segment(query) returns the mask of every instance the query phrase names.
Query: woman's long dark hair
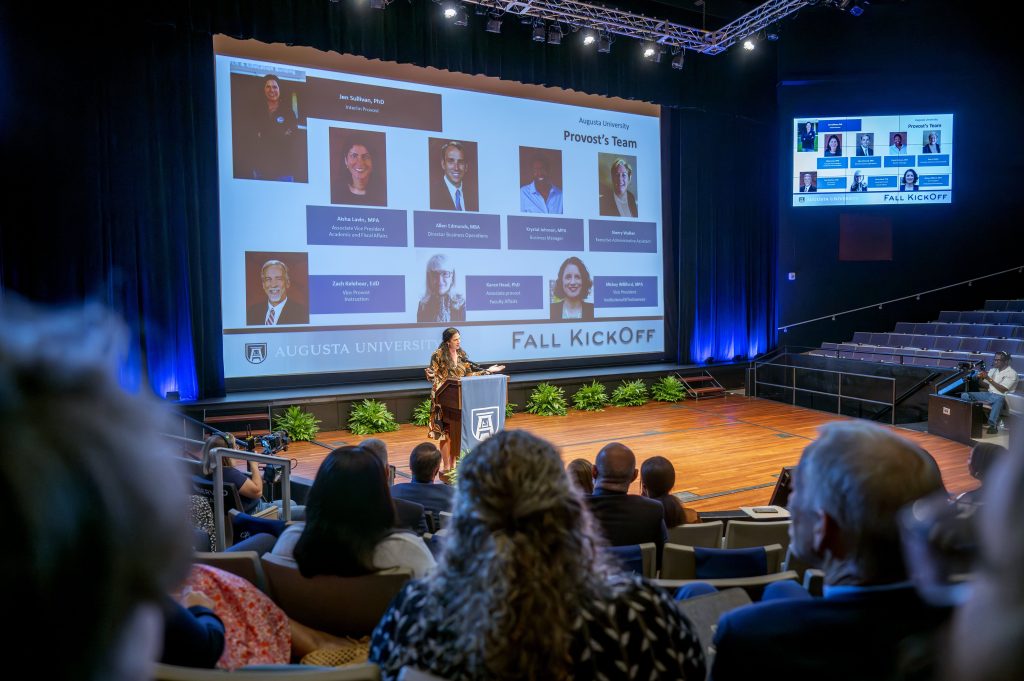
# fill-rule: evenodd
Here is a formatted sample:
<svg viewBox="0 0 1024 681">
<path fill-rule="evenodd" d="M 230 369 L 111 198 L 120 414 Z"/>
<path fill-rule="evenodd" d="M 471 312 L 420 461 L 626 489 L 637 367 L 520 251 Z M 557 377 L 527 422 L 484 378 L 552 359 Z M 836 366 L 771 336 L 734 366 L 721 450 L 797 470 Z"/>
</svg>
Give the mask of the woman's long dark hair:
<svg viewBox="0 0 1024 681">
<path fill-rule="evenodd" d="M 294 550 L 294 557 L 303 576 L 332 575 L 347 577 L 363 575 L 375 571 L 373 552 L 394 526 L 394 509 L 383 466 L 373 454 L 359 446 L 345 446 L 333 450 L 321 464 L 307 499 L 305 528 Z"/>
<path fill-rule="evenodd" d="M 440 356 L 440 362 L 443 368 L 450 374 L 454 369 L 448 348 L 448 343 L 451 339 L 455 335 L 460 333 L 458 329 L 453 327 L 449 327 L 444 330 L 442 334 L 442 340 L 438 347 L 441 351 Z M 457 352 L 461 362 L 470 363 L 468 357 L 464 351 L 460 348 Z"/>
</svg>

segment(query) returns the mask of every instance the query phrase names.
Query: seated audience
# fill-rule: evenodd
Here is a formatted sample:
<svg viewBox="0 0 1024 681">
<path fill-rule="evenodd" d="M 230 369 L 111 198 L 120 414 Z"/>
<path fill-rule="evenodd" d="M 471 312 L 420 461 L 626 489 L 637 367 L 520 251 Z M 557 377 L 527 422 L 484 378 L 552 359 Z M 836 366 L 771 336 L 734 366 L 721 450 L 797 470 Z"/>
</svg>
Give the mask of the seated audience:
<svg viewBox="0 0 1024 681">
<path fill-rule="evenodd" d="M 947 621 L 949 610 L 925 605 L 909 582 L 901 550 L 896 514 L 900 507 L 943 488 L 938 466 L 928 453 L 883 427 L 863 421 L 833 422 L 823 427 L 819 438 L 806 447 L 795 473 L 789 507 L 792 515 L 791 548 L 798 560 L 825 571 L 825 598 L 780 600 L 758 603 L 728 612 L 720 619 L 715 637 L 716 655 L 711 677 L 717 681 L 758 679 L 766 681 L 891 679 L 900 677 L 908 664 L 920 665 L 920 650 L 927 650 L 931 637 Z M 916 651 L 912 661 L 903 655 L 908 651 Z"/>
<path fill-rule="evenodd" d="M 590 509 L 609 544 L 613 546 L 626 546 L 649 542 L 656 543 L 659 557 L 667 536 L 663 506 L 659 502 L 637 495 L 628 494 L 629 485 L 638 477 L 635 455 L 626 445 L 613 442 L 605 446 L 597 455 L 594 471 L 595 484 L 593 494 L 586 497 Z"/>
<path fill-rule="evenodd" d="M 1005 447 L 989 442 L 978 442 L 972 449 L 968 458 L 968 469 L 971 476 L 978 480 L 980 484 L 978 488 L 963 493 L 957 497 L 957 504 L 961 506 L 966 505 L 980 505 L 983 501 L 985 482 L 988 472 L 1009 452 Z"/>
<path fill-rule="evenodd" d="M 673 527 L 683 524 L 692 524 L 700 522 L 700 517 L 694 509 L 685 508 L 679 499 L 670 493 L 675 484 L 675 471 L 670 461 L 663 456 L 655 456 L 645 461 L 641 467 L 641 492 L 643 496 L 650 498 L 661 503 L 664 507 L 666 527 Z"/>
<path fill-rule="evenodd" d="M 392 494 L 392 499 L 395 511 L 394 527 L 411 530 L 421 535 L 427 532 L 426 521 L 424 517 L 425 508 L 422 504 L 409 500 L 396 497 Z M 394 467 L 389 465 L 387 446 L 381 439 L 370 438 L 361 442 L 359 446 L 377 457 L 386 472 L 386 478 L 389 485 L 393 485 L 394 477 Z"/>
<path fill-rule="evenodd" d="M 234 484 L 244 507 L 240 510 L 249 515 L 260 513 L 275 506 L 279 512 L 283 509 L 283 499 L 270 502 L 263 499 L 264 484 L 258 464 L 252 460 L 247 462 L 248 475 L 235 468 L 235 460 L 226 456 L 223 460 L 223 483 Z M 214 480 L 212 449 L 221 447 L 231 449 L 237 448 L 233 438 L 229 434 L 228 439 L 218 434 L 212 434 L 207 439 L 202 451 L 202 459 L 204 463 L 204 470 L 211 470 L 205 477 L 210 480 Z M 292 501 L 290 519 L 296 521 L 304 519 L 305 509 Z"/>
<path fill-rule="evenodd" d="M 621 573 L 602 549 L 603 540 L 595 529 L 585 503 L 564 472 L 558 452 L 551 444 L 523 431 L 502 431 L 481 443 L 461 462 L 451 527 L 441 565 L 429 578 L 408 583 L 395 599 L 371 637 L 370 660 L 380 665 L 384 679 L 395 679 L 403 666 L 411 666 L 446 679 L 543 679 L 652 678 L 698 680 L 704 679 L 704 654 L 689 625 L 664 592 L 650 586 L 640 578 Z"/>
<path fill-rule="evenodd" d="M 215 614 L 213 601 L 201 591 L 185 590 L 177 601 L 169 596 L 165 601 L 164 638 L 161 662 L 172 665 L 199 668 L 214 668 L 224 652 L 225 646 L 225 623 Z"/>
<path fill-rule="evenodd" d="M 1005 456 L 990 477 L 985 504 L 980 510 L 980 560 L 967 601 L 955 614 L 951 636 L 951 664 L 945 665 L 943 678 L 949 681 L 1000 681 L 1024 678 L 1024 569 L 1024 534 L 1020 530 L 1021 519 L 1024 515 L 1024 447 L 1017 443 L 1011 456 Z"/>
<path fill-rule="evenodd" d="M 571 482 L 575 484 L 582 493 L 588 495 L 593 493 L 594 487 L 594 478 L 593 465 L 585 459 L 578 458 L 569 462 L 565 468 Z"/>
<path fill-rule="evenodd" d="M 413 478 L 412 482 L 396 484 L 391 489 L 392 497 L 396 500 L 400 499 L 420 504 L 424 509 L 433 513 L 436 521 L 440 511 L 450 512 L 455 489 L 447 484 L 436 482 L 441 465 L 441 452 L 432 442 L 424 442 L 415 447 L 410 456 L 409 466 Z"/>
<path fill-rule="evenodd" d="M 96 305 L 51 312 L 26 304 L 6 292 L 0 299 L 0 430 L 4 435 L 0 485 L 5 495 L 5 545 L 0 562 L 0 580 L 6 586 L 5 607 L 11 627 L 5 637 L 4 677 L 120 681 L 152 678 L 152 664 L 159 654 L 163 598 L 186 576 L 192 537 L 187 514 L 187 485 L 159 433 L 171 427 L 156 400 L 144 392 L 130 395 L 119 387 L 117 377 L 128 334 L 122 322 Z"/>
<path fill-rule="evenodd" d="M 362 447 L 346 446 L 333 450 L 322 462 L 308 496 L 306 508 L 306 522 L 290 525 L 279 539 L 272 553 L 293 558 L 303 576 L 332 575 L 347 577 L 363 575 L 387 568 L 400 567 L 412 569 L 414 577 L 422 577 L 435 566 L 435 561 L 421 538 L 409 532 L 394 529 L 394 511 L 384 469 L 377 457 Z"/>
</svg>

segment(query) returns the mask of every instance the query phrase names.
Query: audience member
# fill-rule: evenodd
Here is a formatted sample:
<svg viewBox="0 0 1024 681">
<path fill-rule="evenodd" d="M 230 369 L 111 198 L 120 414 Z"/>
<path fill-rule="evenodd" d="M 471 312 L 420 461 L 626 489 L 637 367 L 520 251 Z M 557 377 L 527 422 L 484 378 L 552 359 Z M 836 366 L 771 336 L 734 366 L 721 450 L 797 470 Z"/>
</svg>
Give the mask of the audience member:
<svg viewBox="0 0 1024 681">
<path fill-rule="evenodd" d="M 588 495 L 593 493 L 594 487 L 594 476 L 593 465 L 585 459 L 578 458 L 569 462 L 565 468 L 571 482 L 577 486 L 581 493 Z"/>
<path fill-rule="evenodd" d="M 259 466 L 255 461 L 247 461 L 248 475 L 235 468 L 235 460 L 226 456 L 223 460 L 223 483 L 234 485 L 242 501 L 243 509 L 238 509 L 249 515 L 260 514 L 276 506 L 279 516 L 283 508 L 283 500 L 267 501 L 263 499 L 264 485 Z M 236 445 L 233 437 L 229 435 L 212 434 L 207 439 L 202 451 L 201 457 L 204 463 L 204 471 L 209 470 L 205 477 L 212 481 L 214 477 L 213 468 L 216 462 L 211 450 L 217 448 L 235 449 Z M 299 521 L 305 518 L 305 508 L 291 501 L 290 520 Z"/>
<path fill-rule="evenodd" d="M 441 565 L 428 579 L 410 582 L 396 598 L 373 634 L 369 659 L 381 666 L 384 679 L 395 679 L 404 665 L 449 679 L 553 679 L 623 677 L 697 680 L 704 678 L 703 652 L 687 622 L 664 593 L 646 584 L 641 578 L 622 574 L 602 549 L 603 542 L 579 493 L 572 488 L 554 446 L 523 431 L 502 431 L 481 443 L 460 465 L 452 523 Z"/>
<path fill-rule="evenodd" d="M 985 488 L 985 480 L 989 471 L 1009 452 L 1005 447 L 989 442 L 977 442 L 968 456 L 968 469 L 971 476 L 980 482 L 979 488 L 962 493 L 957 499 L 958 505 L 980 505 L 983 501 L 983 496 Z"/>
<path fill-rule="evenodd" d="M 408 532 L 394 529 L 394 510 L 384 470 L 376 456 L 363 447 L 344 446 L 333 450 L 321 464 L 307 499 L 306 522 L 293 524 L 282 534 L 273 550 L 274 554 L 293 558 L 303 576 L 310 577 L 318 575 L 357 576 L 392 567 L 410 568 L 416 577 L 423 576 L 434 567 L 435 561 L 421 538 Z"/>
<path fill-rule="evenodd" d="M 646 460 L 641 467 L 641 492 L 643 496 L 650 498 L 661 503 L 664 509 L 666 527 L 673 527 L 683 524 L 692 524 L 700 522 L 700 517 L 694 509 L 685 508 L 679 499 L 670 493 L 675 484 L 675 469 L 667 458 L 660 456 L 655 456 Z"/>
<path fill-rule="evenodd" d="M 395 484 L 390 491 L 397 504 L 399 499 L 419 504 L 426 510 L 432 512 L 437 520 L 437 516 L 441 511 L 450 512 L 454 495 L 454 488 L 447 484 L 436 482 L 441 465 L 441 452 L 432 442 L 424 442 L 415 447 L 410 456 L 410 470 L 413 478 L 412 482 Z"/>
<path fill-rule="evenodd" d="M 215 614 L 213 601 L 203 592 L 189 589 L 181 594 L 180 599 L 176 600 L 168 596 L 165 601 L 164 635 L 161 662 L 170 665 L 198 668 L 214 668 L 224 652 L 225 646 L 225 626 L 220 617 Z"/>
<path fill-rule="evenodd" d="M 629 448 L 614 441 L 601 449 L 597 456 L 594 470 L 595 486 L 593 494 L 586 498 L 592 512 L 610 545 L 623 546 L 651 542 L 656 543 L 659 557 L 667 536 L 663 506 L 658 502 L 641 496 L 628 494 L 629 485 L 638 477 L 635 456 Z"/>
<path fill-rule="evenodd" d="M 719 622 L 715 638 L 717 653 L 711 677 L 717 681 L 758 678 L 792 681 L 803 679 L 897 679 L 906 669 L 905 651 L 927 649 L 927 641 L 948 617 L 948 610 L 925 605 L 909 583 L 901 551 L 896 515 L 901 507 L 943 487 L 937 464 L 927 452 L 882 427 L 862 421 L 830 423 L 822 428 L 820 438 L 808 445 L 794 474 L 794 484 L 789 506 L 792 515 L 791 548 L 800 561 L 825 570 L 825 598 L 789 599 L 758 603 L 726 613 Z"/>
<path fill-rule="evenodd" d="M 1005 456 L 993 473 L 986 496 L 986 502 L 979 512 L 982 521 L 979 526 L 981 559 L 967 601 L 955 614 L 951 637 L 951 663 L 945 666 L 944 678 L 950 681 L 1001 681 L 1024 678 L 1024 569 L 1024 534 L 1020 530 L 1020 520 L 1024 515 L 1024 449 L 1023 440 L 1014 447 L 1012 456 Z"/>
<path fill-rule="evenodd" d="M 425 509 L 422 504 L 391 495 L 395 511 L 394 527 L 411 530 L 420 535 L 424 534 L 428 530 L 424 516 Z M 381 463 L 385 470 L 387 483 L 389 487 L 393 484 L 395 477 L 395 468 L 388 463 L 388 456 L 387 445 L 382 440 L 375 438 L 369 438 L 359 443 L 360 447 L 374 455 Z"/>
<path fill-rule="evenodd" d="M 161 640 L 163 599 L 186 575 L 192 537 L 187 514 L 187 487 L 159 433 L 169 426 L 155 400 L 144 394 L 127 394 L 117 384 L 117 373 L 128 332 L 122 323 L 96 305 L 53 312 L 40 310 L 5 293 L 0 299 L 0 430 L 4 435 L 0 487 L 4 490 L 7 526 L 0 568 L 0 583 L 6 584 L 5 611 L 10 613 L 4 676 L 11 679 L 133 680 L 150 678 Z"/>
<path fill-rule="evenodd" d="M 988 434 L 998 434 L 998 429 L 1003 409 L 1005 405 L 1005 393 L 1011 393 L 1015 390 L 1018 380 L 1018 373 L 1012 368 L 1010 354 L 1001 350 L 994 353 L 992 370 L 983 370 L 978 373 L 978 378 L 985 390 L 976 392 L 965 392 L 961 394 L 961 399 L 972 401 L 980 401 L 990 405 L 990 411 L 987 430 Z"/>
</svg>

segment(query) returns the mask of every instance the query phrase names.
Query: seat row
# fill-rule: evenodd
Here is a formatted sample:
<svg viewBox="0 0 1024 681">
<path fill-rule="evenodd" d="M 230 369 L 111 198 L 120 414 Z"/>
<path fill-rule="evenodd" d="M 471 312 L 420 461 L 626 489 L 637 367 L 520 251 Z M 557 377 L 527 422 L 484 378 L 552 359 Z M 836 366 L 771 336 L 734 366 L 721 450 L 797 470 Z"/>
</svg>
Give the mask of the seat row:
<svg viewBox="0 0 1024 681">
<path fill-rule="evenodd" d="M 943 351 L 924 349 L 886 347 L 859 345 L 851 343 L 823 343 L 821 348 L 806 353 L 811 355 L 845 359 L 853 359 L 894 364 L 938 368 L 954 368 L 964 362 L 975 362 L 985 356 L 975 353 L 960 351 Z"/>
<path fill-rule="evenodd" d="M 1004 350 L 1012 355 L 1020 353 L 1024 348 L 1024 339 L 988 337 L 929 335 L 894 333 L 855 332 L 851 343 L 857 344 L 898 348 L 908 348 L 947 351 L 960 351 L 974 353 L 990 353 L 999 350 Z"/>
<path fill-rule="evenodd" d="M 1001 325 L 1001 324 L 1024 325 L 1024 311 L 1007 311 L 977 310 L 975 311 L 941 311 L 938 320 L 939 322 L 956 323 L 993 324 Z"/>
<path fill-rule="evenodd" d="M 919 323 L 909 322 L 897 322 L 894 333 L 902 334 L 940 336 L 967 336 L 997 338 L 1024 338 L 1024 326 L 1004 324 L 985 324 L 934 322 Z"/>
<path fill-rule="evenodd" d="M 1024 299 L 1014 299 L 1010 300 L 987 300 L 984 307 L 985 310 L 998 311 L 1013 311 L 1024 312 Z"/>
</svg>

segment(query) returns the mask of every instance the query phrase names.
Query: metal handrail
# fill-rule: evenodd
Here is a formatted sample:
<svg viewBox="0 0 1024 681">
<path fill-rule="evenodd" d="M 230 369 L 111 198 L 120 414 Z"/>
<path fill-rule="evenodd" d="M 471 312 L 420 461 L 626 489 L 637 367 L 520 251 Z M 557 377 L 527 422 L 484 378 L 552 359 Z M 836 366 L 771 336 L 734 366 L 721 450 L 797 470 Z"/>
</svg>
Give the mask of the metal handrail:
<svg viewBox="0 0 1024 681">
<path fill-rule="evenodd" d="M 1010 273 L 1015 271 L 1024 273 L 1024 265 L 1019 265 L 997 272 L 991 273 L 952 284 L 900 297 L 825 315 L 814 318 L 777 327 L 777 330 L 785 332 L 794 327 L 829 319 L 834 321 L 837 317 L 873 308 L 881 309 L 885 305 L 900 302 L 914 298 L 918 299 L 922 296 L 965 285 L 970 286 L 976 281 L 980 281 L 988 278 Z"/>
<path fill-rule="evenodd" d="M 792 404 L 796 404 L 797 393 L 802 392 L 837 397 L 837 414 L 841 414 L 841 408 L 844 397 L 842 393 L 842 376 L 852 376 L 889 382 L 891 386 L 891 402 L 886 402 L 851 396 L 846 396 L 846 399 L 889 407 L 891 424 L 895 426 L 896 379 L 892 377 L 879 376 L 859 373 L 824 369 L 786 364 L 764 362 L 755 364 L 753 368 L 754 374 L 753 384 L 756 397 L 759 385 L 776 387 L 792 391 Z M 840 376 L 837 382 L 838 391 L 834 393 L 804 388 L 798 388 L 796 382 L 796 373 L 798 369 L 814 372 L 836 374 Z M 760 381 L 757 374 L 759 366 L 767 365 L 791 370 L 792 386 Z"/>
<path fill-rule="evenodd" d="M 215 455 L 213 471 L 214 475 L 214 520 L 215 524 L 217 551 L 225 551 L 225 539 L 223 485 L 223 468 L 222 461 L 224 457 L 278 466 L 282 467 L 282 509 L 284 522 L 289 522 L 291 518 L 291 503 L 290 467 L 286 459 L 283 466 L 281 457 L 221 447 L 217 447 L 209 450 Z M 164 437 L 203 446 L 206 441 L 164 433 Z"/>
</svg>

